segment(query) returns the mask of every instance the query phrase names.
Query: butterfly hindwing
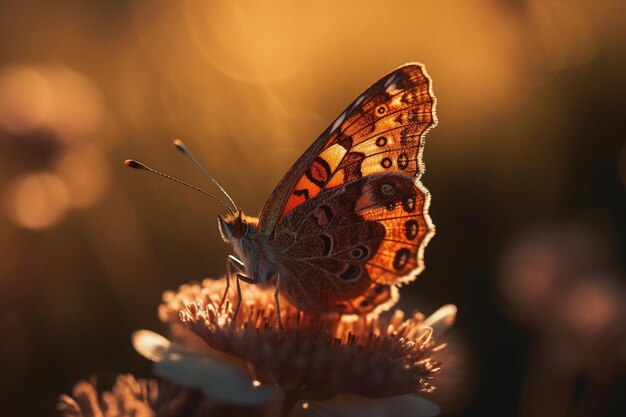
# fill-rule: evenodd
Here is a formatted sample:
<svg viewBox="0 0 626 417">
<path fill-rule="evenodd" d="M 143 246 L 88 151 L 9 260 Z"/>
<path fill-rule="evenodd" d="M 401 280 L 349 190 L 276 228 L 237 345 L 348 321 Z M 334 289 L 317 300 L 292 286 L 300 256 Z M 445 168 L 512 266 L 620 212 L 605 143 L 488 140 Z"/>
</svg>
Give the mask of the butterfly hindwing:
<svg viewBox="0 0 626 417">
<path fill-rule="evenodd" d="M 412 279 L 415 271 L 422 267 L 422 251 L 433 229 L 426 212 L 428 201 L 428 193 L 419 187 L 413 176 L 399 173 L 384 173 L 372 175 L 324 192 L 300 205 L 281 220 L 277 226 L 275 236 L 275 244 L 286 274 L 294 274 L 293 284 L 286 288 L 286 295 L 307 310 L 325 312 L 364 313 L 396 303 L 397 293 L 394 284 Z"/>
</svg>

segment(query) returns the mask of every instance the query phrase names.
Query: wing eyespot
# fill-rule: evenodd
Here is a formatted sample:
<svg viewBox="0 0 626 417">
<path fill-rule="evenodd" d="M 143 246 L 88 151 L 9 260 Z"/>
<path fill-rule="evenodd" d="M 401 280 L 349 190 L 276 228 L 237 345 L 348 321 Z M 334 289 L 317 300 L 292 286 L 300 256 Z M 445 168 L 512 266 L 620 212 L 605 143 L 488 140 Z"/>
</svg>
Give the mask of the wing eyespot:
<svg viewBox="0 0 626 417">
<path fill-rule="evenodd" d="M 386 114 L 388 109 L 386 105 L 382 104 L 378 106 L 375 111 L 378 116 L 382 116 Z"/>
<path fill-rule="evenodd" d="M 386 157 L 381 160 L 381 166 L 386 169 L 390 168 L 391 167 L 393 163 L 391 159 L 387 157 Z"/>
<path fill-rule="evenodd" d="M 416 238 L 418 234 L 419 229 L 419 225 L 417 221 L 415 220 L 409 220 L 405 222 L 405 235 L 408 240 L 412 240 Z"/>
<path fill-rule="evenodd" d="M 363 260 L 367 258 L 369 256 L 370 252 L 369 248 L 363 245 L 359 245 L 352 249 L 350 253 L 350 257 L 355 260 Z"/>
<path fill-rule="evenodd" d="M 404 152 L 397 156 L 397 163 L 398 167 L 402 170 L 404 170 L 408 167 L 409 163 L 409 159 L 406 153 L 405 154 Z"/>
<path fill-rule="evenodd" d="M 399 270 L 403 268 L 408 262 L 410 258 L 411 254 L 410 250 L 407 248 L 400 248 L 396 253 L 394 257 L 393 264 L 394 269 Z"/>
<path fill-rule="evenodd" d="M 403 208 L 405 212 L 410 213 L 414 211 L 416 205 L 415 198 L 412 196 L 408 196 L 402 203 Z"/>
<path fill-rule="evenodd" d="M 376 145 L 379 147 L 384 147 L 387 143 L 388 140 L 387 139 L 385 136 L 381 136 L 376 139 Z"/>
<path fill-rule="evenodd" d="M 396 190 L 394 186 L 390 184 L 386 183 L 384 184 L 382 184 L 380 189 L 382 194 L 388 196 L 393 196 L 396 192 Z"/>
</svg>

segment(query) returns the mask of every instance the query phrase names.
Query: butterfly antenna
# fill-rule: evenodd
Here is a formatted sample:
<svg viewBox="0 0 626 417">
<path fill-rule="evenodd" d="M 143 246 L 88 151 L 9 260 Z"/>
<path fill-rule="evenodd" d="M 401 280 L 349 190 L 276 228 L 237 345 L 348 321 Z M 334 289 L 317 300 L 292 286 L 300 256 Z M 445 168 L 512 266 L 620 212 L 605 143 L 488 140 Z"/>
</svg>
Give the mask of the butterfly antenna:
<svg viewBox="0 0 626 417">
<path fill-rule="evenodd" d="M 143 170 L 156 174 L 170 180 L 187 187 L 197 191 L 213 199 L 221 204 L 228 209 L 229 212 L 234 216 L 235 216 L 234 210 L 230 207 L 222 200 L 215 196 L 197 187 L 183 181 L 161 172 L 147 166 L 135 160 L 128 159 L 124 161 L 125 165 L 131 168 Z"/>
<path fill-rule="evenodd" d="M 235 211 L 237 210 L 237 206 L 234 201 L 221 185 L 214 179 L 198 161 L 191 152 L 187 148 L 182 141 L 176 139 L 173 143 L 177 150 L 178 150 L 190 160 L 203 174 L 215 184 L 218 188 L 227 198 L 233 206 Z"/>
</svg>

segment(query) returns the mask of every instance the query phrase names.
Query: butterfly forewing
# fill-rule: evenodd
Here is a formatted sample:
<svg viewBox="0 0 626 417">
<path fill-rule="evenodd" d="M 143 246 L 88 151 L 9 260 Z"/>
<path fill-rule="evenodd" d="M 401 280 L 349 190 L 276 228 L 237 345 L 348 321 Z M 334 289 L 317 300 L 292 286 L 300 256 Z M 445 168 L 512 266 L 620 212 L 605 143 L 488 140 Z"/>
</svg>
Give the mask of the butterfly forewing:
<svg viewBox="0 0 626 417">
<path fill-rule="evenodd" d="M 355 100 L 315 142 L 285 176 L 266 204 L 260 218 L 262 231 L 271 233 L 277 221 L 300 204 L 325 190 L 374 173 L 398 171 L 416 175 L 422 173 L 420 150 L 424 133 L 435 124 L 434 97 L 431 92 L 430 80 L 420 64 L 409 64 L 394 71 L 381 79 Z"/>
</svg>

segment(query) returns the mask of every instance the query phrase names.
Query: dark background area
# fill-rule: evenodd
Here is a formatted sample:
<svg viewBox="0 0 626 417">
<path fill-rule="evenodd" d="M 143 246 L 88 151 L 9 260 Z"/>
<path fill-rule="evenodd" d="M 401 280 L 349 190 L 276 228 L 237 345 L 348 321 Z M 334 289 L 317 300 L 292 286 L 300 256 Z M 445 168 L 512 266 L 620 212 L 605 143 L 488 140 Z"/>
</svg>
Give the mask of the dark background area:
<svg viewBox="0 0 626 417">
<path fill-rule="evenodd" d="M 408 61 L 424 62 L 433 80 L 440 125 L 427 135 L 424 183 L 433 195 L 431 214 L 438 230 L 426 251 L 426 270 L 414 283 L 402 289 L 400 307 L 430 313 L 445 303 L 457 304 L 459 312 L 435 398 L 447 416 L 616 416 L 625 414 L 626 332 L 622 323 L 626 312 L 626 134 L 626 33 L 620 1 L 492 0 L 450 3 L 410 1 L 256 5 L 243 2 L 210 2 L 30 0 L 0 2 L 0 370 L 2 415 L 54 415 L 57 395 L 69 392 L 76 381 L 96 374 L 104 387 L 120 372 L 149 377 L 151 365 L 132 350 L 130 334 L 139 328 L 166 331 L 155 314 L 162 292 L 186 282 L 223 274 L 229 249 L 220 239 L 214 216 L 219 207 L 184 188 L 123 168 L 122 160 L 132 157 L 210 190 L 210 184 L 169 146 L 173 138 L 182 138 L 248 214 L 258 213 L 278 180 L 316 137 L 365 88 L 392 69 Z"/>
</svg>

